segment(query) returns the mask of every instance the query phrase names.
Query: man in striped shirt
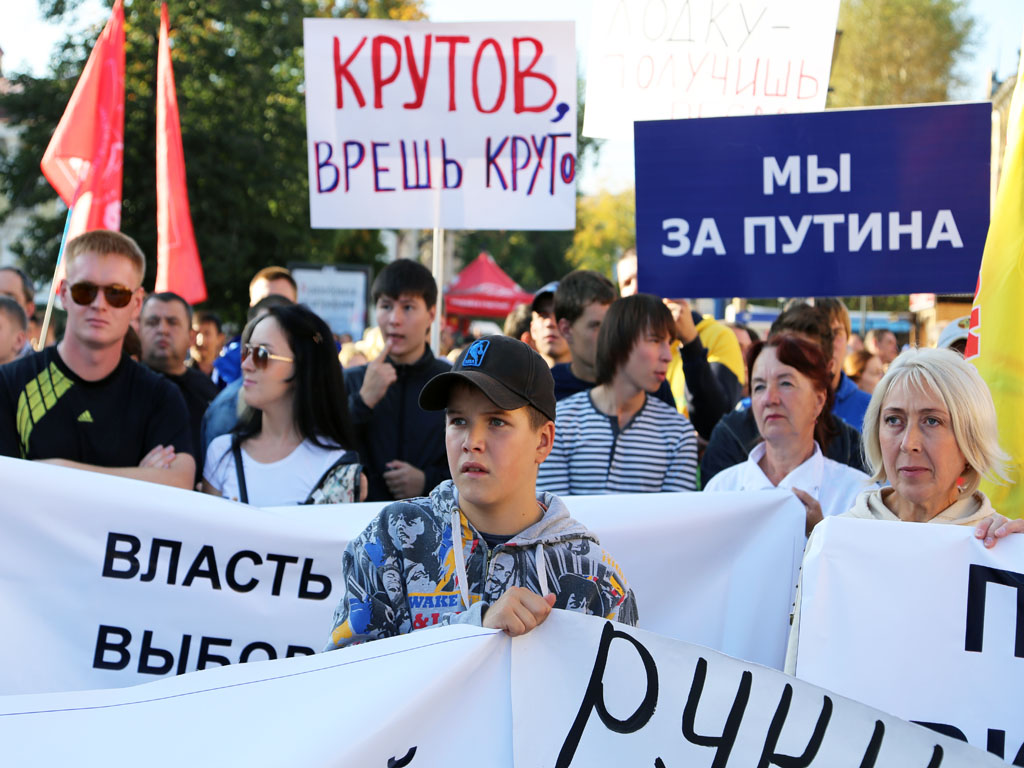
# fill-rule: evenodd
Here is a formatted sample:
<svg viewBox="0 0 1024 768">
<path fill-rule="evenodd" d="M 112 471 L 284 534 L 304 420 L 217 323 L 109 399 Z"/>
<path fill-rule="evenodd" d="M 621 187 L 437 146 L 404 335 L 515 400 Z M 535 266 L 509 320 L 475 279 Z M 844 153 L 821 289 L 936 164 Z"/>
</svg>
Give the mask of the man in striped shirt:
<svg viewBox="0 0 1024 768">
<path fill-rule="evenodd" d="M 563 495 L 679 491 L 696 489 L 697 455 L 697 434 L 687 418 L 651 395 L 662 385 L 671 357 L 670 345 L 676 333 L 672 314 L 659 298 L 642 293 L 614 302 L 606 314 L 599 333 L 597 348 L 597 386 L 557 402 L 554 448 L 539 469 L 537 488 Z"/>
</svg>

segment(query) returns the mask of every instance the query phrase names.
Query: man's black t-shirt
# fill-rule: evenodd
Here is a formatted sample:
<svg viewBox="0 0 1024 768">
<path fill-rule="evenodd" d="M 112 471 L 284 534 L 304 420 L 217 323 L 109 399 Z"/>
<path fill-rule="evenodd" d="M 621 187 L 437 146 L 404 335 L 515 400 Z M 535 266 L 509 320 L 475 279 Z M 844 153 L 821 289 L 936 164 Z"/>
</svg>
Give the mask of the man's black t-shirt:
<svg viewBox="0 0 1024 768">
<path fill-rule="evenodd" d="M 0 455 L 33 459 L 59 458 L 106 467 L 134 467 L 156 445 L 173 445 L 176 452 L 194 455 L 187 408 L 180 392 L 170 381 L 125 357 L 108 377 L 94 382 L 85 381 L 70 370 L 53 347 L 48 348 L 0 367 Z"/>
<path fill-rule="evenodd" d="M 193 455 L 198 455 L 201 424 L 203 416 L 209 405 L 219 392 L 217 385 L 207 376 L 197 369 L 191 368 L 186 368 L 185 373 L 181 375 L 162 374 L 178 387 L 182 394 L 189 412 L 193 446 L 196 450 Z"/>
</svg>

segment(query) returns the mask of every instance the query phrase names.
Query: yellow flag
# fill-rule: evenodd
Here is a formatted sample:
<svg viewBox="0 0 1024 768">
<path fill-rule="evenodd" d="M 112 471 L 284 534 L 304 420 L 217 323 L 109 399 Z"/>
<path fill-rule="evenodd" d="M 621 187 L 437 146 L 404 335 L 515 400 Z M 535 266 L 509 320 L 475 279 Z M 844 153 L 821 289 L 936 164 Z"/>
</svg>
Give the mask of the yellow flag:
<svg viewBox="0 0 1024 768">
<path fill-rule="evenodd" d="M 1007 486 L 984 481 L 981 488 L 990 498 L 996 510 L 1012 519 L 1024 516 L 1024 337 L 1024 198 L 1024 60 L 1022 60 L 1011 103 L 1006 145 L 1002 173 L 986 241 L 976 294 L 972 310 L 966 356 L 977 368 L 991 390 L 998 416 L 1000 444 L 1012 459 L 1011 477 L 1014 484 Z"/>
</svg>

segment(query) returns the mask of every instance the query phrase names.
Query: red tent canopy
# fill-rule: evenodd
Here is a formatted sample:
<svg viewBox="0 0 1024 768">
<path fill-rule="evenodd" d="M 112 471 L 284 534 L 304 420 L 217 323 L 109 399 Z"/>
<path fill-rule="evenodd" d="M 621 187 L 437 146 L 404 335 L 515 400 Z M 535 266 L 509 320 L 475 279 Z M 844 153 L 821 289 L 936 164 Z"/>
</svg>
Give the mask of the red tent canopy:
<svg viewBox="0 0 1024 768">
<path fill-rule="evenodd" d="M 532 302 L 533 295 L 525 292 L 500 268 L 489 254 L 481 253 L 477 258 L 463 269 L 449 286 L 445 296 L 445 309 L 448 314 L 482 317 L 505 317 L 519 304 Z"/>
</svg>

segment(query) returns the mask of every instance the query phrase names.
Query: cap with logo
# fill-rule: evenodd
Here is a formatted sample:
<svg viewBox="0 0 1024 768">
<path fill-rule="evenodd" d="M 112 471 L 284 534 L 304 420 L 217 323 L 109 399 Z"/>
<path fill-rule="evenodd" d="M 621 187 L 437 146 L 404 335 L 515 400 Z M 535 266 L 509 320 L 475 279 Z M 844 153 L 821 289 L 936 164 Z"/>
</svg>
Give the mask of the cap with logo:
<svg viewBox="0 0 1024 768">
<path fill-rule="evenodd" d="M 554 384 L 550 370 L 538 353 L 519 340 L 503 335 L 490 335 L 474 341 L 461 353 L 450 372 L 439 374 L 426 383 L 419 396 L 420 406 L 426 410 L 442 410 L 447 407 L 450 389 L 457 381 L 466 381 L 479 388 L 488 399 L 503 410 L 514 410 L 530 404 L 553 421 L 556 415 Z"/>
</svg>

